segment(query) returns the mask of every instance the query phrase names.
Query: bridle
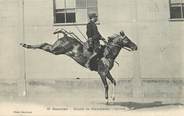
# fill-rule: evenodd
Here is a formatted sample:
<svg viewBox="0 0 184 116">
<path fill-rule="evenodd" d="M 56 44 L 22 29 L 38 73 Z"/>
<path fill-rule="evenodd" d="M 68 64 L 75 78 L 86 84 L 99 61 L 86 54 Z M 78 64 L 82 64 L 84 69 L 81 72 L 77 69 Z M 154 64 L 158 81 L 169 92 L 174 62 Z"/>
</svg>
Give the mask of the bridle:
<svg viewBox="0 0 184 116">
<path fill-rule="evenodd" d="M 111 44 L 110 44 L 105 41 L 105 42 L 108 47 L 112 46 L 120 48 L 122 48 L 121 46 L 112 42 Z M 122 41 L 126 38 L 126 35 L 122 36 L 123 35 L 118 35 L 115 37 L 119 36 L 123 37 L 122 38 L 121 42 Z M 125 49 L 129 51 L 131 51 L 131 50 L 125 47 L 123 47 Z"/>
</svg>

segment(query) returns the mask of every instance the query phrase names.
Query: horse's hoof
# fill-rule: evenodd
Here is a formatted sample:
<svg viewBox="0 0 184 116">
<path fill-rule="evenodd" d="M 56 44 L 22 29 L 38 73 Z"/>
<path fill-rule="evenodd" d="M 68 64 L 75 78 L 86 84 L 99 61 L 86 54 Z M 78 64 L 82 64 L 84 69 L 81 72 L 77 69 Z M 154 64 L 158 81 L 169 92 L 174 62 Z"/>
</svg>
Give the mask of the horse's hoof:
<svg viewBox="0 0 184 116">
<path fill-rule="evenodd" d="M 27 45 L 23 43 L 20 43 L 21 46 L 25 48 L 27 48 Z"/>
<path fill-rule="evenodd" d="M 124 110 L 129 111 L 131 110 L 131 108 L 125 107 Z"/>
<path fill-rule="evenodd" d="M 25 45 L 22 43 L 18 44 L 23 47 Z"/>
<path fill-rule="evenodd" d="M 130 107 L 129 110 L 135 110 L 137 108 L 133 107 Z"/>
<path fill-rule="evenodd" d="M 106 99 L 106 105 L 109 105 L 109 101 L 110 100 Z"/>
<path fill-rule="evenodd" d="M 29 48 L 27 49 L 31 48 L 31 45 L 27 45 L 23 43 L 20 43 L 21 46 L 25 48 Z"/>
<path fill-rule="evenodd" d="M 116 81 L 113 82 L 114 86 L 116 86 Z"/>
</svg>

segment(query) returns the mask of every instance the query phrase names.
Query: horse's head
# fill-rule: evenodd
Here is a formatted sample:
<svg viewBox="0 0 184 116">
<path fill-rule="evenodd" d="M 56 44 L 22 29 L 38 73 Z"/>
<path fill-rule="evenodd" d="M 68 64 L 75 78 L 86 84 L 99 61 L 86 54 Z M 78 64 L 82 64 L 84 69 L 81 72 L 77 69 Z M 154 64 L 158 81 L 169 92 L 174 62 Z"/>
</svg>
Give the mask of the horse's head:
<svg viewBox="0 0 184 116">
<path fill-rule="evenodd" d="M 125 49 L 129 51 L 136 51 L 138 49 L 136 44 L 129 39 L 122 30 L 119 34 L 114 34 L 113 36 L 109 37 L 108 43 L 111 43 Z"/>
</svg>

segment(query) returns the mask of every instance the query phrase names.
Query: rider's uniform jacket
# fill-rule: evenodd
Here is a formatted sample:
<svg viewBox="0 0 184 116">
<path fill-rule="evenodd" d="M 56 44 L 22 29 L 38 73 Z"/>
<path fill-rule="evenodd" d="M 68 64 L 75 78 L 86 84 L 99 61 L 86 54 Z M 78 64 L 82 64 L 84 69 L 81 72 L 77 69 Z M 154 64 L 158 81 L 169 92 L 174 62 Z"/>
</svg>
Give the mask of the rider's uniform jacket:
<svg viewBox="0 0 184 116">
<path fill-rule="evenodd" d="M 91 21 L 87 24 L 87 30 L 86 35 L 87 33 L 88 38 L 93 38 L 94 40 L 98 40 L 102 37 L 98 30 L 96 25 L 95 22 Z"/>
<path fill-rule="evenodd" d="M 86 31 L 87 36 L 89 39 L 91 45 L 89 46 L 92 47 L 94 49 L 95 49 L 100 46 L 100 42 L 99 41 L 102 37 L 98 30 L 96 25 L 95 22 L 91 21 L 87 24 L 87 33 Z"/>
</svg>

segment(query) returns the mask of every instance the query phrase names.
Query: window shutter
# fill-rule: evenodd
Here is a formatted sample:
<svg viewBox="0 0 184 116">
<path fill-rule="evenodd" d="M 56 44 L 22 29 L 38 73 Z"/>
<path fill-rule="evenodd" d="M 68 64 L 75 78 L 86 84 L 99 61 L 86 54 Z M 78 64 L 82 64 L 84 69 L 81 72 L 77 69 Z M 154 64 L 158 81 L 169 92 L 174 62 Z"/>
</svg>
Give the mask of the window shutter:
<svg viewBox="0 0 184 116">
<path fill-rule="evenodd" d="M 87 0 L 87 2 L 88 12 L 87 10 L 88 14 L 94 13 L 98 15 L 97 8 L 97 0 Z"/>
<path fill-rule="evenodd" d="M 184 16 L 184 4 L 182 7 L 183 12 L 183 16 Z M 184 18 L 184 17 L 183 17 L 183 18 Z"/>
<path fill-rule="evenodd" d="M 95 7 L 90 7 L 92 8 L 88 8 L 88 14 L 90 14 L 94 13 L 98 15 L 97 12 L 97 8 Z"/>
<path fill-rule="evenodd" d="M 172 6 L 171 9 L 171 18 L 182 18 L 181 11 L 181 7 L 176 6 Z"/>
<path fill-rule="evenodd" d="M 65 0 L 55 0 L 56 9 L 65 9 Z"/>
<path fill-rule="evenodd" d="M 66 0 L 66 8 L 75 8 L 75 0 Z"/>
<path fill-rule="evenodd" d="M 171 2 L 170 0 L 171 4 L 176 3 L 184 3 L 184 0 L 171 0 Z"/>
<path fill-rule="evenodd" d="M 184 6 L 184 0 L 170 0 L 170 18 L 173 19 L 179 19 L 184 18 L 184 8 L 183 10 Z"/>
<path fill-rule="evenodd" d="M 87 0 L 87 6 L 90 7 L 96 7 L 97 5 L 97 0 Z"/>
<path fill-rule="evenodd" d="M 76 8 L 79 9 L 83 9 L 87 7 L 87 1 L 85 0 L 76 0 Z"/>
<path fill-rule="evenodd" d="M 82 23 L 87 23 L 88 19 L 87 13 L 87 9 L 76 9 L 76 19 L 77 23 L 81 24 Z"/>
</svg>

